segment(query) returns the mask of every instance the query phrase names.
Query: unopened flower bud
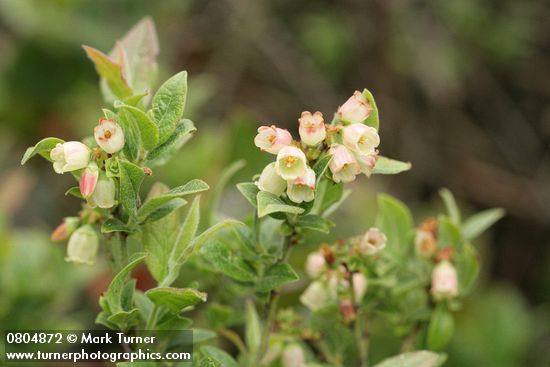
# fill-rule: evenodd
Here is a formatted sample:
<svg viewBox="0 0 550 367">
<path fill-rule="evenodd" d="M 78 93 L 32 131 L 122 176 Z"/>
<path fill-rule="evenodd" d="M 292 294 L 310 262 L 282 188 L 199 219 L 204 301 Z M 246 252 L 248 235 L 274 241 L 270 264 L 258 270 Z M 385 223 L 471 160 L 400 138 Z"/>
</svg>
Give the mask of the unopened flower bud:
<svg viewBox="0 0 550 367">
<path fill-rule="evenodd" d="M 316 181 L 315 174 L 313 170 L 308 167 L 306 170 L 306 174 L 297 178 L 294 180 L 289 180 L 288 185 L 287 194 L 290 200 L 296 203 L 311 202 L 314 198 L 315 185 Z"/>
<path fill-rule="evenodd" d="M 357 272 L 352 274 L 352 284 L 354 295 L 354 299 L 356 303 L 356 304 L 360 304 L 366 292 L 368 283 L 367 282 L 367 278 L 361 273 Z"/>
<path fill-rule="evenodd" d="M 346 147 L 358 154 L 367 155 L 373 153 L 375 149 L 380 143 L 380 138 L 376 129 L 361 123 L 354 123 L 343 128 L 343 142 Z"/>
<path fill-rule="evenodd" d="M 437 249 L 437 242 L 432 232 L 426 231 L 421 229 L 416 232 L 415 241 L 415 249 L 417 254 L 424 257 L 432 257 Z"/>
<path fill-rule="evenodd" d="M 95 139 L 97 144 L 106 152 L 110 154 L 115 153 L 119 151 L 124 147 L 125 141 L 124 133 L 121 127 L 114 121 L 106 119 L 100 119 L 99 125 L 95 127 L 94 134 Z"/>
<path fill-rule="evenodd" d="M 314 279 L 320 276 L 322 272 L 326 269 L 326 263 L 325 258 L 320 251 L 316 251 L 309 254 L 306 260 L 305 267 L 306 272 L 310 278 Z"/>
<path fill-rule="evenodd" d="M 68 243 L 66 261 L 85 264 L 93 264 L 95 261 L 99 244 L 99 240 L 97 235 L 93 228 L 88 224 L 77 229 L 71 236 Z"/>
<path fill-rule="evenodd" d="M 386 245 L 387 238 L 383 232 L 376 228 L 370 228 L 363 237 L 359 240 L 358 247 L 359 252 L 365 255 L 374 255 L 381 251 Z"/>
<path fill-rule="evenodd" d="M 288 180 L 294 180 L 301 176 L 304 176 L 307 172 L 307 160 L 305 155 L 302 150 L 296 147 L 292 146 L 284 146 L 279 152 L 277 156 L 276 165 L 276 171 L 283 179 Z"/>
<path fill-rule="evenodd" d="M 435 299 L 439 299 L 450 298 L 455 297 L 458 293 L 458 279 L 456 270 L 452 264 L 449 261 L 445 260 L 438 263 L 435 267 L 432 273 L 432 277 L 431 292 Z"/>
<path fill-rule="evenodd" d="M 111 178 L 103 174 L 101 174 L 97 183 L 94 191 L 88 200 L 88 204 L 92 207 L 98 207 L 107 209 L 112 207 L 117 204 L 115 198 L 116 192 L 115 181 Z"/>
<path fill-rule="evenodd" d="M 340 302 L 339 306 L 340 312 L 344 320 L 344 322 L 348 323 L 356 319 L 356 315 L 354 307 L 352 301 L 349 299 L 344 299 Z"/>
<path fill-rule="evenodd" d="M 341 106 L 338 109 L 337 113 L 340 119 L 345 122 L 350 123 L 361 123 L 369 117 L 372 111 L 372 108 L 369 103 L 365 96 L 359 91 L 355 91 L 353 95 Z"/>
<path fill-rule="evenodd" d="M 66 217 L 54 230 L 51 235 L 51 241 L 63 241 L 69 238 L 69 237 L 78 227 L 79 222 L 79 218 L 75 217 Z"/>
<path fill-rule="evenodd" d="M 306 365 L 304 353 L 302 347 L 296 343 L 292 343 L 284 348 L 282 355 L 282 367 L 305 367 Z"/>
<path fill-rule="evenodd" d="M 292 136 L 287 130 L 278 128 L 273 125 L 271 126 L 262 126 L 258 128 L 258 133 L 254 140 L 255 145 L 263 151 L 273 154 L 278 154 L 280 150 L 284 147 L 289 145 L 292 141 Z"/>
<path fill-rule="evenodd" d="M 53 167 L 56 173 L 60 174 L 84 168 L 89 164 L 91 151 L 84 143 L 74 141 L 70 141 L 63 143 L 58 143 L 50 152 L 50 157 L 53 162 Z"/>
<path fill-rule="evenodd" d="M 352 153 L 344 146 L 339 144 L 335 144 L 330 148 L 329 152 L 333 157 L 329 165 L 331 171 L 335 182 L 342 182 L 346 183 L 354 180 L 356 175 L 360 173 L 360 167 L 357 161 L 354 157 Z"/>
<path fill-rule="evenodd" d="M 303 304 L 311 310 L 315 311 L 324 307 L 331 302 L 332 297 L 331 293 L 325 284 L 319 281 L 313 281 L 308 287 L 301 295 L 300 300 Z"/>
<path fill-rule="evenodd" d="M 326 137 L 326 133 L 325 126 L 323 118 L 322 113 L 318 111 L 313 114 L 308 111 L 304 111 L 301 115 L 299 122 L 299 132 L 301 140 L 304 144 L 311 146 L 317 145 L 323 141 Z"/>
<path fill-rule="evenodd" d="M 260 190 L 269 192 L 277 196 L 279 196 L 284 192 L 287 187 L 287 182 L 277 173 L 274 162 L 267 165 L 263 170 L 256 184 L 256 185 Z"/>
<path fill-rule="evenodd" d="M 83 171 L 80 177 L 79 186 L 81 195 L 85 198 L 90 197 L 94 191 L 98 180 L 99 174 L 99 170 L 97 165 L 95 162 L 91 162 Z"/>
</svg>

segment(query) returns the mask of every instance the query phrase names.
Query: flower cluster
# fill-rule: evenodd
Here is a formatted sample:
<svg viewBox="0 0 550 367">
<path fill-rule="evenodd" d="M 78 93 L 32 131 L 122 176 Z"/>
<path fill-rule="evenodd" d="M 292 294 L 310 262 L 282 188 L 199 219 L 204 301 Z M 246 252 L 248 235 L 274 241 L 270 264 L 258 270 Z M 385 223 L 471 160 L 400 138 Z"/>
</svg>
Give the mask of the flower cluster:
<svg viewBox="0 0 550 367">
<path fill-rule="evenodd" d="M 331 124 L 325 123 L 322 113 L 318 111 L 314 113 L 303 111 L 299 120 L 299 129 L 300 141 L 294 141 L 289 131 L 274 126 L 261 126 L 254 140 L 256 146 L 263 151 L 276 155 L 276 160 L 265 167 L 256 183 L 259 189 L 279 196 L 286 192 L 287 197 L 294 203 L 311 202 L 315 196 L 315 189 L 318 178 L 312 168 L 313 164 L 326 154 L 331 156 L 329 167 L 332 180 L 337 183 L 341 182 L 345 183 L 353 181 L 360 174 L 365 174 L 368 178 L 372 173 L 378 157 L 377 148 L 381 141 L 376 128 L 364 124 L 365 120 L 369 117 L 373 109 L 364 93 L 357 91 L 339 108 Z"/>
<path fill-rule="evenodd" d="M 125 143 L 124 134 L 120 126 L 114 121 L 106 119 L 100 119 L 99 124 L 94 131 L 94 136 L 97 147 L 90 148 L 82 142 L 72 141 L 57 144 L 50 152 L 50 157 L 53 163 L 53 167 L 56 173 L 61 174 L 74 171 L 81 170 L 79 182 L 80 193 L 91 208 L 98 207 L 107 209 L 113 207 L 116 203 L 115 196 L 116 192 L 114 179 L 107 176 L 102 168 L 106 159 L 111 155 L 121 151 Z"/>
<path fill-rule="evenodd" d="M 94 135 L 96 146 L 90 147 L 82 142 L 74 141 L 59 143 L 50 151 L 49 155 L 56 173 L 61 174 L 68 172 L 72 172 L 79 177 L 79 188 L 80 194 L 86 201 L 89 208 L 112 209 L 117 203 L 116 196 L 116 182 L 105 170 L 105 161 L 123 149 L 125 142 L 123 130 L 116 122 L 108 119 L 100 119 L 99 124 L 95 127 Z M 69 239 L 67 251 L 67 261 L 90 264 L 94 262 L 98 248 L 99 239 L 91 225 L 85 224 L 79 227 L 81 223 L 80 218 L 68 217 L 52 232 L 52 240 L 59 241 Z"/>
<path fill-rule="evenodd" d="M 320 249 L 309 254 L 305 264 L 305 270 L 309 277 L 314 280 L 301 296 L 301 302 L 312 310 L 316 310 L 335 302 L 339 302 L 340 311 L 345 320 L 350 321 L 355 318 L 355 307 L 360 304 L 367 290 L 367 279 L 361 269 L 354 266 L 348 259 L 354 256 L 367 257 L 373 257 L 383 250 L 386 244 L 386 236 L 376 228 L 371 228 L 362 236 L 351 239 L 348 243 L 340 242 L 333 246 L 322 245 Z"/>
</svg>

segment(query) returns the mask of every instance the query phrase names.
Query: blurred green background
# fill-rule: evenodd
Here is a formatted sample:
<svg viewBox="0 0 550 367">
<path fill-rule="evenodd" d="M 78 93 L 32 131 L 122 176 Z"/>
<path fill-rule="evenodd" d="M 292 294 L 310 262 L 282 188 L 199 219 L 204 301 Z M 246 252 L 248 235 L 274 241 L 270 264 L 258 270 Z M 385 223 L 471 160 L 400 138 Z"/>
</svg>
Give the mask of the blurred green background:
<svg viewBox="0 0 550 367">
<path fill-rule="evenodd" d="M 413 207 L 417 222 L 441 209 L 436 190 L 444 186 L 452 189 L 466 213 L 497 206 L 505 208 L 508 214 L 481 242 L 483 278 L 457 318 L 457 332 L 449 349 L 449 366 L 550 366 L 550 203 L 550 3 L 540 0 L 429 0 L 425 1 L 305 0 L 174 0 L 150 1 L 0 0 L 0 328 L 46 328 L 52 323 L 69 327 L 92 325 L 98 296 L 106 281 L 101 269 L 78 269 L 62 261 L 65 246 L 49 243 L 49 232 L 65 217 L 79 210 L 79 200 L 63 196 L 72 178 L 55 174 L 48 163 L 37 159 L 23 168 L 18 163 L 26 147 L 49 135 L 69 140 L 89 135 L 101 114 L 102 102 L 95 71 L 79 45 L 87 44 L 107 52 L 118 38 L 145 15 L 154 17 L 161 45 L 159 81 L 184 68 L 190 74 L 189 97 L 186 113 L 200 130 L 172 162 L 154 172 L 155 178 L 173 186 L 197 176 L 213 184 L 225 166 L 240 158 L 249 162 L 234 181 L 247 180 L 270 159 L 255 148 L 252 139 L 259 124 L 275 123 L 297 133 L 297 120 L 302 110 L 321 111 L 328 117 L 357 89 L 369 88 L 376 97 L 381 116 L 381 151 L 384 155 L 413 162 L 413 171 L 396 176 L 357 180 L 352 188 L 361 194 L 346 204 L 336 219 L 338 226 L 333 238 L 361 233 L 373 222 L 376 192 L 389 192 Z M 221 212 L 239 217 L 250 209 L 234 188 L 226 191 Z"/>
</svg>

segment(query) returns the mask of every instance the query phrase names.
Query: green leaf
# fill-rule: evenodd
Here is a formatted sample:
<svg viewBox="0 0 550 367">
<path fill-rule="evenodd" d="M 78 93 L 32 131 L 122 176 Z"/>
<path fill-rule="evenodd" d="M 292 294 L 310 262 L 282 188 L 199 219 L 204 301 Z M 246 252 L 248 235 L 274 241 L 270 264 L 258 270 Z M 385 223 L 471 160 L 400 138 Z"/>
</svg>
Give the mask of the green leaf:
<svg viewBox="0 0 550 367">
<path fill-rule="evenodd" d="M 135 121 L 135 125 L 139 132 L 140 138 L 144 148 L 147 150 L 150 150 L 156 147 L 159 141 L 159 129 L 153 120 L 144 112 L 138 108 L 132 106 L 126 105 L 120 105 L 121 112 L 125 112 L 131 115 Z"/>
<path fill-rule="evenodd" d="M 203 247 L 200 252 L 206 261 L 213 265 L 216 270 L 238 281 L 245 282 L 252 282 L 256 277 L 255 271 L 247 262 L 243 260 L 240 254 L 234 253 L 230 247 L 225 243 L 221 241 L 211 241 Z"/>
<path fill-rule="evenodd" d="M 79 186 L 75 186 L 70 188 L 65 192 L 65 196 L 71 195 L 80 199 L 84 199 L 80 191 L 80 187 Z"/>
<path fill-rule="evenodd" d="M 115 314 L 125 310 L 122 305 L 123 304 L 122 300 L 125 284 L 133 269 L 141 262 L 145 259 L 145 255 L 141 254 L 137 254 L 135 259 L 127 265 L 114 277 L 105 293 L 100 300 L 100 305 L 108 307 L 107 311 L 111 314 Z"/>
<path fill-rule="evenodd" d="M 152 103 L 152 116 L 159 129 L 159 141 L 162 143 L 175 131 L 176 124 L 182 117 L 186 100 L 187 88 L 187 71 L 182 71 L 169 79 L 161 86 L 153 98 Z"/>
<path fill-rule="evenodd" d="M 246 321 L 245 338 L 246 344 L 250 352 L 250 355 L 255 356 L 260 346 L 261 334 L 262 334 L 260 320 L 257 312 L 253 302 L 249 299 L 247 299 L 246 304 L 245 315 Z"/>
<path fill-rule="evenodd" d="M 252 206 L 257 207 L 257 195 L 260 190 L 259 189 L 253 182 L 243 182 L 245 183 L 240 183 L 236 185 L 239 191 Z"/>
<path fill-rule="evenodd" d="M 119 159 L 120 183 L 120 201 L 123 206 L 131 215 L 135 215 L 137 211 L 137 202 L 140 189 L 145 174 L 139 166 L 125 160 Z"/>
<path fill-rule="evenodd" d="M 200 343 L 207 340 L 215 338 L 217 335 L 216 333 L 210 330 L 202 329 L 198 328 L 194 328 L 192 329 L 193 333 L 193 343 L 196 344 Z"/>
<path fill-rule="evenodd" d="M 451 191 L 445 188 L 439 189 L 439 194 L 443 201 L 446 208 L 448 214 L 451 219 L 455 224 L 460 225 L 461 219 L 460 211 L 455 200 L 454 196 Z"/>
<path fill-rule="evenodd" d="M 279 198 L 273 194 L 265 191 L 260 191 L 257 196 L 258 217 L 263 217 L 270 214 L 282 212 L 292 214 L 300 214 L 304 212 L 304 209 L 296 206 L 289 205 L 284 202 Z"/>
<path fill-rule="evenodd" d="M 82 45 L 85 51 L 94 64 L 99 75 L 104 78 L 112 94 L 118 98 L 121 99 L 131 96 L 133 93 L 124 78 L 121 65 L 116 63 L 106 55 L 100 51 L 88 46 Z"/>
<path fill-rule="evenodd" d="M 174 131 L 165 142 L 149 152 L 147 156 L 147 163 L 150 165 L 161 165 L 167 162 L 184 143 L 188 141 L 192 133 L 196 131 L 196 129 L 192 121 L 184 119 L 177 123 Z"/>
<path fill-rule="evenodd" d="M 159 220 L 142 224 L 142 240 L 144 248 L 148 255 L 146 261 L 149 271 L 156 281 L 160 283 L 168 276 L 169 270 L 169 259 L 175 245 L 177 237 L 178 228 L 180 224 L 180 216 L 177 210 Z"/>
<path fill-rule="evenodd" d="M 500 208 L 496 208 L 480 212 L 472 216 L 465 220 L 462 226 L 462 232 L 465 239 L 470 240 L 475 238 L 481 234 L 499 220 L 505 215 L 505 211 Z"/>
<path fill-rule="evenodd" d="M 450 246 L 458 250 L 462 250 L 464 241 L 459 228 L 457 224 L 449 218 L 445 216 L 440 216 L 438 219 L 438 247 L 442 248 Z"/>
<path fill-rule="evenodd" d="M 45 158 L 49 161 L 51 161 L 49 154 L 52 149 L 58 144 L 63 144 L 64 142 L 63 140 L 56 138 L 50 137 L 44 139 L 40 141 L 34 146 L 28 148 L 25 152 L 23 156 L 21 161 L 21 165 L 24 165 L 29 159 L 38 154 Z"/>
<path fill-rule="evenodd" d="M 480 269 L 480 265 L 479 256 L 476 249 L 470 243 L 466 243 L 463 250 L 455 255 L 455 260 L 459 282 L 459 293 L 463 295 L 470 291 L 479 275 Z"/>
<path fill-rule="evenodd" d="M 155 80 L 158 68 L 156 60 L 159 50 L 158 40 L 154 24 L 151 18 L 145 17 L 127 32 L 122 39 L 117 42 L 117 46 L 122 47 L 126 54 L 124 68 L 125 74 L 131 87 L 137 91 L 143 91 L 151 88 Z M 121 51 L 116 47 L 109 53 L 113 55 Z"/>
<path fill-rule="evenodd" d="M 173 313 L 178 313 L 186 308 L 206 301 L 207 297 L 206 293 L 201 292 L 195 289 L 189 288 L 177 288 L 168 287 L 164 288 L 155 288 L 151 289 L 145 293 L 153 303 L 154 303 L 158 306 L 165 306 Z"/>
<path fill-rule="evenodd" d="M 177 261 L 178 264 L 183 264 L 194 252 L 199 251 L 202 246 L 208 241 L 212 240 L 223 230 L 247 225 L 239 221 L 231 219 L 227 219 L 214 225 L 193 239 L 183 250 Z"/>
<path fill-rule="evenodd" d="M 195 237 L 200 221 L 200 195 L 194 199 L 194 200 L 185 220 L 180 227 L 177 236 L 175 245 L 170 256 L 170 267 L 178 264 L 180 259 L 188 246 Z"/>
<path fill-rule="evenodd" d="M 370 115 L 363 123 L 369 126 L 373 127 L 378 130 L 379 128 L 379 114 L 378 109 L 376 103 L 372 94 L 369 90 L 365 89 L 364 89 L 362 94 L 367 100 L 369 104 L 372 108 L 372 111 Z"/>
<path fill-rule="evenodd" d="M 228 354 L 224 351 L 216 347 L 210 346 L 203 346 L 200 350 L 206 356 L 211 358 L 220 363 L 222 367 L 239 367 L 239 364 Z"/>
<path fill-rule="evenodd" d="M 171 213 L 187 204 L 186 200 L 179 198 L 175 198 L 171 200 L 156 208 L 147 215 L 144 219 L 140 220 L 140 223 L 144 223 L 157 221 L 163 218 Z"/>
<path fill-rule="evenodd" d="M 206 213 L 207 222 L 206 224 L 208 227 L 213 225 L 216 220 L 216 210 L 219 204 L 220 199 L 223 192 L 225 188 L 233 176 L 247 164 L 242 160 L 240 160 L 233 163 L 223 170 L 218 179 L 218 182 L 212 193 Z"/>
<path fill-rule="evenodd" d="M 330 163 L 333 157 L 331 154 L 328 154 L 317 160 L 312 169 L 315 173 L 316 181 L 318 184 L 329 166 Z"/>
<path fill-rule="evenodd" d="M 384 253 L 393 254 L 397 254 L 403 257 L 411 248 L 410 244 L 413 223 L 411 214 L 408 208 L 400 201 L 387 195 L 382 194 L 378 196 L 378 202 L 379 212 L 376 221 L 376 225 L 387 237 L 387 252 L 385 249 Z"/>
<path fill-rule="evenodd" d="M 446 359 L 447 359 L 445 355 L 423 350 L 422 351 L 418 351 L 401 354 L 387 359 L 375 365 L 374 367 L 437 367 L 442 366 Z"/>
<path fill-rule="evenodd" d="M 289 264 L 285 263 L 277 263 L 268 268 L 265 273 L 261 280 L 257 283 L 256 288 L 259 292 L 268 292 L 272 290 L 277 288 L 282 285 L 300 279 L 296 273 Z"/>
<path fill-rule="evenodd" d="M 296 222 L 296 226 L 300 228 L 307 229 L 324 233 L 330 233 L 330 228 L 334 226 L 334 223 L 327 219 L 317 215 L 311 214 L 309 215 L 299 216 Z"/>
<path fill-rule="evenodd" d="M 453 317 L 449 311 L 442 305 L 438 305 L 432 314 L 428 328 L 427 335 L 427 346 L 430 350 L 437 351 L 441 351 L 450 341 L 454 332 L 454 322 Z"/>
<path fill-rule="evenodd" d="M 139 209 L 137 213 L 138 217 L 138 221 L 142 222 L 153 212 L 157 210 L 168 202 L 176 198 L 201 192 L 209 189 L 209 186 L 203 181 L 198 179 L 194 179 L 183 185 L 174 188 L 163 194 L 154 197 L 146 201 Z"/>
<path fill-rule="evenodd" d="M 117 218 L 110 218 L 103 222 L 103 223 L 101 227 L 101 232 L 103 233 L 122 232 L 129 233 L 133 233 L 136 231 L 135 230 L 128 226 Z"/>
<path fill-rule="evenodd" d="M 388 158 L 383 156 L 379 156 L 376 162 L 376 164 L 373 170 L 373 174 L 378 174 L 391 175 L 400 173 L 411 169 L 412 165 L 408 162 L 404 162 Z"/>
</svg>

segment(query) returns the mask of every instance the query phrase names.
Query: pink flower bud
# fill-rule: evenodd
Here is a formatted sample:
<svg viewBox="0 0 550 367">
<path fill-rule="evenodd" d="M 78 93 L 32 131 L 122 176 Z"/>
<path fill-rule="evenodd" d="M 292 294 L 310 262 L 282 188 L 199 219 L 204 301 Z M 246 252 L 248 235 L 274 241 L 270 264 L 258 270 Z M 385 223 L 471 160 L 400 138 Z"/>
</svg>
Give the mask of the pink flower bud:
<svg viewBox="0 0 550 367">
<path fill-rule="evenodd" d="M 375 151 L 372 153 L 367 155 L 363 155 L 357 154 L 355 157 L 360 167 L 360 170 L 365 176 L 370 177 L 373 171 L 375 166 L 378 159 L 378 153 L 379 152 Z"/>
<path fill-rule="evenodd" d="M 304 353 L 300 345 L 296 343 L 294 343 L 285 347 L 283 351 L 281 361 L 282 359 L 282 367 L 306 367 L 306 365 Z"/>
<path fill-rule="evenodd" d="M 311 202 L 314 198 L 315 185 L 316 181 L 315 174 L 311 168 L 307 167 L 306 170 L 306 174 L 297 178 L 294 180 L 289 180 L 288 183 L 287 194 L 290 200 L 296 203 Z"/>
<path fill-rule="evenodd" d="M 280 150 L 284 147 L 289 145 L 292 141 L 292 136 L 287 130 L 278 128 L 274 125 L 270 126 L 262 126 L 258 128 L 258 133 L 254 139 L 255 145 L 263 151 L 273 154 L 278 154 Z"/>
<path fill-rule="evenodd" d="M 344 299 L 340 302 L 339 306 L 340 312 L 344 320 L 344 322 L 348 323 L 356 319 L 356 314 L 352 301 L 349 299 Z"/>
<path fill-rule="evenodd" d="M 376 129 L 361 123 L 354 123 L 343 128 L 343 137 L 344 145 L 349 149 L 358 154 L 365 155 L 371 154 L 380 143 L 380 138 Z"/>
<path fill-rule="evenodd" d="M 338 183 L 338 182 L 342 182 L 346 183 L 354 180 L 356 175 L 360 173 L 360 167 L 357 161 L 349 150 L 344 146 L 339 144 L 335 144 L 330 147 L 329 153 L 333 155 L 333 157 L 330 163 L 329 167 L 333 175 L 333 180 Z"/>
<path fill-rule="evenodd" d="M 91 162 L 84 170 L 81 175 L 79 183 L 80 191 L 81 195 L 85 198 L 87 198 L 91 196 L 96 186 L 98 180 L 99 174 L 99 170 L 97 165 L 95 162 Z"/>
<path fill-rule="evenodd" d="M 431 292 L 435 299 L 439 299 L 450 298 L 455 297 L 458 293 L 458 281 L 456 269 L 454 267 L 447 259 L 438 263 L 433 270 L 432 277 Z"/>
<path fill-rule="evenodd" d="M 58 225 L 54 230 L 51 235 L 51 240 L 56 242 L 59 241 L 63 241 L 69 238 L 69 237 L 78 227 L 79 222 L 79 218 L 75 217 L 66 217 L 61 224 Z"/>
<path fill-rule="evenodd" d="M 305 267 L 306 272 L 309 276 L 309 277 L 314 279 L 320 276 L 322 272 L 326 269 L 326 263 L 324 255 L 320 251 L 316 251 L 309 254 L 306 260 Z"/>
<path fill-rule="evenodd" d="M 386 245 L 387 237 L 379 229 L 375 228 L 370 228 L 366 233 L 360 240 L 358 244 L 358 248 L 359 252 L 365 255 L 374 255 L 381 251 Z"/>
<path fill-rule="evenodd" d="M 263 170 L 256 184 L 260 190 L 269 192 L 279 197 L 285 190 L 287 186 L 286 181 L 277 174 L 274 162 L 267 165 Z"/>
<path fill-rule="evenodd" d="M 97 144 L 106 152 L 110 154 L 115 153 L 119 151 L 123 148 L 125 143 L 125 139 L 123 131 L 121 127 L 114 121 L 103 118 L 99 120 L 99 125 L 95 127 L 94 132 L 94 136 Z"/>
<path fill-rule="evenodd" d="M 366 292 L 367 288 L 367 279 L 362 273 L 356 272 L 358 273 L 353 273 L 352 278 L 352 284 L 354 295 L 354 297 L 356 304 L 360 304 Z"/>
<path fill-rule="evenodd" d="M 97 183 L 95 189 L 91 195 L 88 200 L 88 204 L 92 207 L 98 207 L 107 209 L 112 207 L 117 204 L 115 198 L 116 192 L 115 181 L 111 178 L 103 174 L 101 174 Z"/>
<path fill-rule="evenodd" d="M 345 122 L 352 123 L 361 123 L 369 117 L 372 111 L 372 108 L 369 103 L 365 96 L 359 91 L 355 91 L 353 95 L 341 106 L 338 109 L 337 113 L 341 120 Z"/>
<path fill-rule="evenodd" d="M 87 166 L 90 160 L 91 150 L 83 143 L 75 141 L 70 141 L 63 143 L 58 143 L 55 148 L 52 149 L 50 153 L 50 157 L 53 162 L 53 167 L 56 173 L 61 174 L 71 171 L 81 169 Z"/>
<path fill-rule="evenodd" d="M 302 142 L 309 146 L 313 146 L 317 145 L 323 141 L 326 137 L 326 133 L 325 126 L 323 118 L 322 113 L 318 111 L 313 114 L 309 111 L 305 111 L 301 113 L 301 117 L 299 120 L 299 132 Z"/>
<path fill-rule="evenodd" d="M 66 261 L 85 264 L 94 264 L 99 244 L 99 240 L 97 235 L 93 228 L 88 224 L 77 229 L 71 236 L 68 244 Z"/>
<path fill-rule="evenodd" d="M 294 180 L 301 176 L 304 176 L 307 172 L 307 160 L 305 155 L 302 150 L 296 147 L 292 146 L 286 146 L 281 149 L 277 155 L 276 166 L 275 165 L 276 171 L 283 179 L 288 180 Z"/>
</svg>

